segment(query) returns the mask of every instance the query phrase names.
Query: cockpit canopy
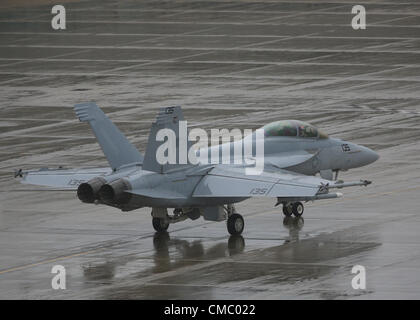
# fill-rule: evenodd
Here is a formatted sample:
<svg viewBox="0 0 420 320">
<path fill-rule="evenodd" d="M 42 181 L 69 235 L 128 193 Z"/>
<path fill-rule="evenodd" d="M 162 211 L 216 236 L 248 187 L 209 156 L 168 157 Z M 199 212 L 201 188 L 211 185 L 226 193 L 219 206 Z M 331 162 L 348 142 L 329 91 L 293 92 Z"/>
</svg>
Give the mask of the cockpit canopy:
<svg viewBox="0 0 420 320">
<path fill-rule="evenodd" d="M 268 124 L 263 127 L 266 137 L 275 136 L 297 137 L 308 138 L 312 138 L 327 139 L 328 135 L 323 132 L 315 127 L 307 123 L 301 121 L 295 120 L 282 120 L 274 122 Z"/>
</svg>

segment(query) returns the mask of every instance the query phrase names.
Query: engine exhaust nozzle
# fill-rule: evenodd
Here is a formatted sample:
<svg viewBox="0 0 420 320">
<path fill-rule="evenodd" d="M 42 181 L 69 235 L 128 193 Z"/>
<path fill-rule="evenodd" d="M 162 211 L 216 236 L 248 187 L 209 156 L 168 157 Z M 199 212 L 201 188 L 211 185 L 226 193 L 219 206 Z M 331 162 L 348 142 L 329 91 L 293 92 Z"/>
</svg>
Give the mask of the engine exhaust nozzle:
<svg viewBox="0 0 420 320">
<path fill-rule="evenodd" d="M 77 190 L 77 195 L 79 199 L 80 200 L 85 203 L 92 203 L 99 198 L 99 197 L 98 193 L 100 189 L 106 182 L 106 180 L 100 177 L 97 177 L 92 179 L 87 182 L 80 184 Z"/>
<path fill-rule="evenodd" d="M 124 204 L 128 202 L 131 198 L 131 194 L 124 191 L 131 190 L 131 186 L 129 182 L 123 179 L 119 179 L 104 185 L 99 189 L 99 195 L 100 199 L 107 203 L 120 204 Z"/>
</svg>

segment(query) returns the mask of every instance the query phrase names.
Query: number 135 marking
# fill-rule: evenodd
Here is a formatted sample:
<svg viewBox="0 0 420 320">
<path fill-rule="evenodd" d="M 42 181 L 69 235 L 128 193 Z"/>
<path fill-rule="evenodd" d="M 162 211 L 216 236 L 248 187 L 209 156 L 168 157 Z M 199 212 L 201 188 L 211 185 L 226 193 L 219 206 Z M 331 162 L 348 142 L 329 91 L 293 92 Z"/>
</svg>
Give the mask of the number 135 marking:
<svg viewBox="0 0 420 320">
<path fill-rule="evenodd" d="M 266 194 L 266 193 L 268 189 L 266 188 L 253 188 L 252 190 L 251 188 L 250 194 L 257 195 L 262 195 Z"/>
</svg>

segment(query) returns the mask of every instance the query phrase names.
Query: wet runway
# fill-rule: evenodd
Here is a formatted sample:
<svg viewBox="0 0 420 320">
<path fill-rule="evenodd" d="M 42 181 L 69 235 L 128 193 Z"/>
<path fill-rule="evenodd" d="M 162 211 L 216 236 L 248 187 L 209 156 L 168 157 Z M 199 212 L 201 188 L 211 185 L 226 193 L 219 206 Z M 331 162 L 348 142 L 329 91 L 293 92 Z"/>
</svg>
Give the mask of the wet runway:
<svg viewBox="0 0 420 320">
<path fill-rule="evenodd" d="M 355 30 L 350 27 L 352 1 L 119 1 L 64 1 L 67 14 L 67 30 L 52 31 L 50 5 L 0 6 L 0 299 L 389 299 L 420 299 L 420 216 L 418 207 L 420 191 L 420 2 L 364 1 L 367 12 L 367 30 Z M 75 103 L 95 100 L 137 147 L 144 151 L 151 122 L 160 106 L 181 105 L 190 125 L 205 128 L 257 128 L 275 119 L 300 119 L 317 125 L 330 135 L 364 145 L 378 152 L 382 158 L 372 165 L 340 174 L 343 180 L 369 179 L 375 182 L 368 188 L 344 189 L 344 198 L 305 204 L 304 220 L 284 219 L 279 207 L 274 208 L 275 200 L 251 199 L 237 205 L 237 210 L 246 217 L 243 237 L 229 238 L 225 223 L 197 220 L 171 225 L 169 234 L 156 235 L 151 225 L 150 208 L 124 213 L 109 207 L 81 204 L 74 192 L 47 191 L 17 183 L 13 178 L 13 169 L 20 168 L 103 166 L 107 163 L 88 126 L 75 119 L 72 108 Z M 67 290 L 53 290 L 51 268 L 59 263 L 67 270 Z M 367 286 L 365 290 L 352 289 L 353 265 L 366 266 Z"/>
</svg>

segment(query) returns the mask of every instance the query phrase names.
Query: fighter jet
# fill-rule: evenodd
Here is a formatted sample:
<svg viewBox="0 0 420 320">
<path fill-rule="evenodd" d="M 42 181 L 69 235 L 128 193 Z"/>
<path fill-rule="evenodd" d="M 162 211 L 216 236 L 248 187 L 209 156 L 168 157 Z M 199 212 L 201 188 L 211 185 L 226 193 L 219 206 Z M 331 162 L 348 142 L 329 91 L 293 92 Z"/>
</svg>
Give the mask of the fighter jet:
<svg viewBox="0 0 420 320">
<path fill-rule="evenodd" d="M 151 207 L 152 226 L 158 232 L 165 232 L 171 224 L 190 219 L 194 220 L 201 217 L 210 221 L 227 221 L 227 229 L 230 234 L 235 235 L 241 234 L 244 228 L 244 218 L 236 211 L 235 204 L 253 197 L 274 198 L 276 206 L 281 205 L 284 216 L 302 216 L 304 209 L 303 202 L 342 197 L 341 193 L 330 191 L 352 186 L 366 186 L 372 182 L 365 180 L 345 183 L 337 179 L 339 172 L 371 164 L 379 158 L 378 154 L 366 147 L 331 137 L 314 126 L 298 120 L 284 120 L 272 122 L 262 127 L 264 148 L 264 166 L 262 172 L 249 174 L 249 162 L 219 163 L 204 161 L 199 156 L 203 149 L 196 151 L 198 162 L 176 163 L 161 164 L 157 159 L 156 153 L 162 144 L 157 137 L 158 132 L 163 129 L 173 130 L 177 143 L 181 143 L 181 122 L 185 120 L 179 106 L 162 108 L 151 128 L 144 156 L 135 148 L 94 102 L 75 104 L 74 110 L 80 121 L 89 123 L 94 134 L 103 152 L 109 163 L 109 167 L 102 168 L 18 170 L 14 174 L 23 183 L 50 187 L 54 190 L 77 190 L 77 197 L 84 203 L 106 205 L 125 211 L 129 211 L 144 207 Z M 256 137 L 255 132 L 241 140 L 208 147 L 208 152 L 217 148 L 221 151 L 225 150 L 232 151 L 238 143 Z M 168 209 L 173 209 L 172 213 L 168 214 Z"/>
</svg>

